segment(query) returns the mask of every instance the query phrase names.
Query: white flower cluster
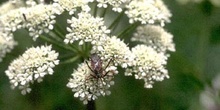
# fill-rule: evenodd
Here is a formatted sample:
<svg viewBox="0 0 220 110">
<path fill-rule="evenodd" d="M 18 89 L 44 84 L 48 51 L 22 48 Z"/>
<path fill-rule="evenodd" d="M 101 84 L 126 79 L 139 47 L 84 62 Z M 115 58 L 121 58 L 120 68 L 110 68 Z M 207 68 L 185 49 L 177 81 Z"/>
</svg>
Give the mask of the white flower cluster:
<svg viewBox="0 0 220 110">
<path fill-rule="evenodd" d="M 133 61 L 133 57 L 131 56 L 131 52 L 129 48 L 125 43 L 115 36 L 111 36 L 113 37 L 107 37 L 105 41 L 106 42 L 98 42 L 101 44 L 94 46 L 93 45 L 93 49 L 92 52 L 95 53 L 99 54 L 103 60 L 106 59 L 113 59 L 114 63 L 115 67 L 116 66 L 120 65 L 121 67 L 126 68 L 131 65 L 132 61 Z"/>
<path fill-rule="evenodd" d="M 9 11 L 9 12 L 0 16 L 0 23 L 2 26 L 4 31 L 14 32 L 15 31 L 21 28 L 27 28 L 29 32 L 30 36 L 32 36 L 34 40 L 39 37 L 39 35 L 43 33 L 43 32 L 47 32 L 46 33 L 53 29 L 53 25 L 55 24 L 55 14 L 59 14 L 60 11 L 56 9 L 51 5 L 48 5 L 40 4 L 32 7 L 23 7 Z"/>
<path fill-rule="evenodd" d="M 32 47 L 25 51 L 25 53 L 21 56 L 13 61 L 5 72 L 8 77 L 9 77 L 12 88 L 19 87 L 17 88 L 21 89 L 21 93 L 24 95 L 27 93 L 31 92 L 30 83 L 32 83 L 36 80 L 39 82 L 41 82 L 43 77 L 48 74 L 51 75 L 52 75 L 54 71 L 53 70 L 54 66 L 59 64 L 59 60 L 57 60 L 58 56 L 58 52 L 57 54 L 54 50 L 50 50 L 53 48 L 50 46 L 42 46 L 40 47 L 35 47 L 37 48 Z"/>
<path fill-rule="evenodd" d="M 105 74 L 107 72 L 109 73 L 103 77 L 99 78 L 95 77 L 95 73 L 93 73 L 85 63 L 81 63 L 78 68 L 75 70 L 74 71 L 72 75 L 72 79 L 71 77 L 68 82 L 67 87 L 71 88 L 74 93 L 75 91 L 74 97 L 79 97 L 81 101 L 82 100 L 84 104 L 87 104 L 88 102 L 89 101 L 97 99 L 100 95 L 104 96 L 106 95 L 110 95 L 111 92 L 109 90 L 110 86 L 113 85 L 114 85 L 114 80 L 113 82 L 114 75 L 118 73 L 118 72 L 116 69 L 116 67 L 112 66 L 111 65 L 104 70 L 101 74 Z"/>
<path fill-rule="evenodd" d="M 97 0 L 98 4 L 97 6 L 101 8 L 101 7 L 106 8 L 108 7 L 108 4 L 112 6 L 113 7 L 112 10 L 118 12 L 122 12 L 122 8 L 124 8 L 124 5 L 131 0 Z"/>
<path fill-rule="evenodd" d="M 17 1 L 13 1 L 12 0 L 8 1 L 4 3 L 1 5 L 0 6 L 0 11 L 1 9 L 0 14 L 0 15 L 4 14 L 11 10 L 24 6 L 24 4 L 21 0 Z"/>
<path fill-rule="evenodd" d="M 167 56 L 162 53 L 159 53 L 157 52 L 152 48 L 145 45 L 138 45 L 132 48 L 132 53 L 134 56 L 135 57 L 133 61 L 133 66 L 129 69 L 126 70 L 126 74 L 129 75 L 131 75 L 132 72 L 135 73 L 135 78 L 138 79 L 142 79 L 146 82 L 145 83 L 144 87 L 146 88 L 150 88 L 154 87 L 151 85 L 155 82 L 153 81 L 161 81 L 165 79 L 163 78 L 169 78 L 168 73 L 164 66 L 166 65 L 167 61 Z"/>
<path fill-rule="evenodd" d="M 12 34 L 8 34 L 6 33 L 0 32 L 0 61 L 1 63 L 2 59 L 6 54 L 7 53 L 11 51 L 17 43 L 17 42 L 14 41 Z"/>
<path fill-rule="evenodd" d="M 203 110 L 218 110 L 219 106 L 219 104 L 218 100 L 219 94 L 218 94 L 220 90 L 220 75 L 218 72 L 215 77 L 211 80 L 209 85 L 205 85 L 204 89 L 205 90 L 201 91 L 199 99 L 200 99 L 200 102 L 203 108 L 206 108 Z"/>
<path fill-rule="evenodd" d="M 166 25 L 163 23 L 167 22 L 171 22 L 170 21 L 171 14 L 165 5 L 162 0 L 133 0 L 127 5 L 126 6 L 127 10 L 125 12 L 129 18 L 130 19 L 129 22 L 132 23 L 139 21 L 140 22 L 143 24 L 154 24 L 155 22 L 159 22 L 162 26 Z"/>
<path fill-rule="evenodd" d="M 48 5 L 41 4 L 34 6 L 26 9 L 26 10 L 22 12 L 23 19 L 25 19 L 24 26 L 25 24 L 25 28 L 27 28 L 31 37 L 32 35 L 34 40 L 39 37 L 39 35 L 43 33 L 43 32 L 47 33 L 55 27 L 53 26 L 56 22 L 55 20 L 56 16 L 55 15 L 60 13 L 60 11 L 56 9 L 51 5 Z M 38 11 L 35 11 L 36 10 Z"/>
<path fill-rule="evenodd" d="M 173 42 L 173 35 L 165 31 L 162 27 L 158 26 L 150 25 L 145 25 L 137 27 L 137 32 L 135 33 L 134 34 L 131 40 L 134 41 L 139 41 L 144 43 L 148 46 L 150 46 L 156 50 L 158 51 L 156 52 L 166 52 L 167 50 L 171 51 L 175 51 L 175 46 Z"/>
<path fill-rule="evenodd" d="M 88 5 L 89 2 L 93 2 L 93 0 L 52 0 L 54 1 L 53 6 L 61 10 L 62 10 L 62 12 L 65 10 L 69 11 L 70 16 L 71 15 L 75 13 L 73 12 L 75 12 L 77 8 L 81 8 L 82 10 L 87 12 L 91 10 L 90 9 Z"/>
<path fill-rule="evenodd" d="M 67 20 L 67 21 L 70 25 L 70 27 L 67 27 L 67 31 L 69 32 L 64 40 L 65 43 L 73 43 L 75 41 L 80 40 L 79 44 L 81 45 L 85 42 L 92 42 L 90 43 L 95 44 L 100 41 L 101 37 L 103 40 L 107 36 L 106 34 L 110 33 L 110 32 L 104 24 L 104 22 L 103 18 L 98 17 L 94 18 L 91 14 L 84 12 L 82 12 L 78 14 L 78 18 L 74 17 L 73 16 L 71 20 Z"/>
<path fill-rule="evenodd" d="M 13 32 L 23 27 L 24 26 L 23 23 L 25 21 L 22 15 L 23 13 L 26 9 L 24 8 L 19 8 L 9 11 L 6 13 L 0 16 L 0 21 L 1 27 L 3 31 L 12 32 Z"/>
</svg>

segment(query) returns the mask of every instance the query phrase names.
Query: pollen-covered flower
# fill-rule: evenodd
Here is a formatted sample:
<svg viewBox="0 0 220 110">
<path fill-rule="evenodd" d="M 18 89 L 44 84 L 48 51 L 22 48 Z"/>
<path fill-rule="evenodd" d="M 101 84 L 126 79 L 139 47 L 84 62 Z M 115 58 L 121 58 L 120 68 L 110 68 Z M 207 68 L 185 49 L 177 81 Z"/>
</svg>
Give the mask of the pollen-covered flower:
<svg viewBox="0 0 220 110">
<path fill-rule="evenodd" d="M 54 1 L 53 6 L 63 10 L 63 11 L 65 10 L 69 11 L 69 14 L 71 15 L 78 9 L 76 8 L 81 8 L 82 10 L 88 12 L 86 11 L 90 11 L 90 9 L 88 5 L 89 2 L 93 2 L 93 0 L 52 0 Z"/>
<path fill-rule="evenodd" d="M 78 14 L 78 18 L 74 17 L 71 17 L 73 18 L 66 21 L 70 24 L 70 27 L 67 27 L 67 31 L 69 32 L 66 36 L 65 40 L 63 41 L 66 43 L 73 43 L 73 42 L 78 40 L 80 41 L 79 44 L 81 45 L 85 42 L 91 42 L 92 44 L 96 44 L 101 38 L 105 38 L 106 36 L 106 34 L 110 33 L 110 32 L 104 24 L 103 18 L 98 17 L 94 18 L 91 14 L 84 12 Z"/>
<path fill-rule="evenodd" d="M 164 65 L 166 65 L 167 61 L 166 61 L 167 59 L 166 55 L 162 54 L 164 53 L 159 53 L 157 52 L 152 48 L 145 45 L 138 45 L 132 48 L 132 53 L 135 57 L 134 61 L 133 59 L 133 64 L 132 68 L 127 70 L 127 72 L 132 72 L 135 74 L 135 78 L 138 79 L 142 79 L 146 82 L 145 83 L 144 87 L 147 88 L 152 88 L 152 83 L 153 85 L 154 81 L 161 81 L 165 79 L 163 78 L 169 78 L 168 73 L 169 72 L 165 69 Z M 132 74 L 130 73 L 126 73 L 127 75 Z"/>
<path fill-rule="evenodd" d="M 16 59 L 10 64 L 8 68 L 5 72 L 8 77 L 9 77 L 12 88 L 18 87 L 18 88 L 22 90 L 21 93 L 24 94 L 29 93 L 31 90 L 32 89 L 28 86 L 36 80 L 38 81 L 36 82 L 41 82 L 43 77 L 48 74 L 51 75 L 52 75 L 54 71 L 53 70 L 54 66 L 59 64 L 59 60 L 57 60 L 58 56 L 58 52 L 57 54 L 54 50 L 50 50 L 53 48 L 50 46 L 43 46 L 39 47 L 35 47 L 37 48 L 32 47 L 25 51 L 25 53 Z"/>
<path fill-rule="evenodd" d="M 7 53 L 11 51 L 17 43 L 17 42 L 14 41 L 13 36 L 14 35 L 7 33 L 9 34 L 6 33 L 0 32 L 0 61 L 1 63 L 2 59 L 6 54 Z"/>
<path fill-rule="evenodd" d="M 101 57 L 101 59 L 113 59 L 114 65 L 116 66 L 120 65 L 121 67 L 125 68 L 130 65 L 131 65 L 131 61 L 133 60 L 133 57 L 131 57 L 131 51 L 130 51 L 128 46 L 125 43 L 115 36 L 111 36 L 113 37 L 107 37 L 105 41 L 103 42 L 99 42 L 99 45 L 93 46 L 93 48 L 92 52 L 99 54 Z"/>
<path fill-rule="evenodd" d="M 169 11 L 165 5 L 162 0 L 133 0 L 127 5 L 126 6 L 127 10 L 125 12 L 129 18 L 129 22 L 131 23 L 138 22 L 138 21 L 142 23 L 143 24 L 153 24 L 157 22 L 159 22 L 163 27 L 165 22 L 170 22 L 171 13 Z"/>
<path fill-rule="evenodd" d="M 173 41 L 173 35 L 165 31 L 162 27 L 158 26 L 150 25 L 145 25 L 137 27 L 137 31 L 134 35 L 131 40 L 134 41 L 139 41 L 144 43 L 148 46 L 150 46 L 159 52 L 164 52 L 168 50 L 171 51 L 175 51 L 175 47 Z"/>
<path fill-rule="evenodd" d="M 124 9 L 124 5 L 129 1 L 131 0 L 97 0 L 98 4 L 97 6 L 100 7 L 107 8 L 108 6 L 108 4 L 112 6 L 113 7 L 112 10 L 117 12 L 121 12 L 122 10 L 123 7 Z"/>
<path fill-rule="evenodd" d="M 85 63 L 81 63 L 78 68 L 75 70 L 74 71 L 72 75 L 72 79 L 71 77 L 68 82 L 67 87 L 71 88 L 74 93 L 74 97 L 79 97 L 81 101 L 85 104 L 89 103 L 87 102 L 89 101 L 97 99 L 100 95 L 104 96 L 106 95 L 110 95 L 111 92 L 109 90 L 110 86 L 113 85 L 114 85 L 114 80 L 113 82 L 114 75 L 118 73 L 115 66 L 109 66 L 101 73 L 99 73 L 103 75 L 103 77 L 98 78 L 95 73 L 93 73 Z M 106 62 L 105 65 L 107 65 Z"/>
</svg>

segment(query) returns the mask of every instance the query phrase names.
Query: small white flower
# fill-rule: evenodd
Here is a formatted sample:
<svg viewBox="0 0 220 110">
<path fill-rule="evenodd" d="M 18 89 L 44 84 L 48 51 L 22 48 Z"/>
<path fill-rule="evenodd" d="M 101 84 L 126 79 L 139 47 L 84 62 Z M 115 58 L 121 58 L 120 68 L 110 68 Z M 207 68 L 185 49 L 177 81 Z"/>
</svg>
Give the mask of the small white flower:
<svg viewBox="0 0 220 110">
<path fill-rule="evenodd" d="M 24 6 L 24 5 L 23 1 L 19 0 L 20 1 L 15 1 L 9 0 L 11 1 L 8 1 L 0 5 L 0 11 L 1 9 L 0 14 L 0 15 L 4 14 L 11 10 Z"/>
<path fill-rule="evenodd" d="M 162 27 L 158 26 L 148 25 L 145 25 L 137 27 L 137 32 L 135 33 L 134 34 L 131 40 L 134 41 L 139 41 L 144 43 L 148 46 L 150 46 L 159 52 L 164 52 L 168 50 L 171 51 L 175 51 L 175 46 L 173 42 L 173 35 L 165 31 Z"/>
<path fill-rule="evenodd" d="M 129 22 L 132 23 L 139 21 L 140 22 L 143 24 L 153 24 L 157 22 L 158 22 L 162 25 L 160 26 L 164 26 L 165 21 L 166 22 L 170 22 L 171 13 L 169 11 L 165 5 L 162 0 L 133 0 L 127 5 L 126 6 L 127 10 L 125 12 L 129 18 L 130 19 Z"/>
<path fill-rule="evenodd" d="M 33 0 L 28 0 L 24 2 L 26 3 L 26 5 L 30 7 L 37 5 L 37 2 Z"/>
<path fill-rule="evenodd" d="M 112 59 L 114 63 L 115 67 L 116 66 L 120 65 L 121 67 L 126 68 L 130 65 L 131 65 L 131 60 L 132 62 L 133 58 L 131 55 L 131 51 L 130 51 L 128 46 L 125 43 L 115 36 L 111 36 L 113 37 L 107 37 L 105 41 L 101 41 L 100 40 L 99 45 L 97 45 L 93 46 L 93 48 L 92 53 L 96 53 L 100 55 L 103 60 L 110 59 Z"/>
<path fill-rule="evenodd" d="M 34 6 L 22 11 L 23 20 L 25 15 L 24 27 L 28 29 L 30 36 L 32 36 L 34 40 L 39 37 L 39 35 L 43 33 L 43 32 L 47 33 L 51 30 L 53 29 L 53 25 L 57 22 L 55 20 L 56 16 L 54 16 L 60 12 L 51 5 L 48 5 L 41 4 Z"/>
<path fill-rule="evenodd" d="M 48 5 L 40 4 L 32 7 L 30 7 L 24 8 L 24 7 L 12 10 L 7 13 L 0 16 L 0 23 L 3 28 L 4 32 L 5 31 L 13 32 L 21 28 L 25 28 L 28 29 L 30 36 L 32 36 L 35 41 L 38 36 L 44 32 L 46 33 L 53 29 L 53 25 L 54 25 L 56 21 L 55 22 L 56 15 L 58 11 L 52 5 Z"/>
<path fill-rule="evenodd" d="M 74 17 L 72 17 L 72 19 L 67 21 L 70 25 L 70 27 L 67 27 L 67 32 L 68 30 L 69 34 L 67 34 L 65 39 L 64 42 L 67 43 L 72 43 L 79 40 L 80 41 L 79 44 L 81 45 L 85 42 L 92 42 L 90 43 L 95 44 L 101 40 L 99 39 L 104 39 L 106 36 L 106 34 L 110 33 L 110 32 L 104 24 L 103 18 L 99 18 L 99 17 L 94 18 L 91 14 L 84 12 L 78 14 L 78 18 Z"/>
<path fill-rule="evenodd" d="M 90 9 L 88 5 L 89 2 L 93 2 L 93 0 L 52 0 L 54 1 L 53 6 L 57 7 L 58 8 L 64 10 L 62 11 L 66 10 L 70 12 L 69 13 L 70 15 L 75 14 L 73 13 L 77 10 L 76 9 L 80 7 L 82 10 L 87 12 L 91 10 Z"/>
<path fill-rule="evenodd" d="M 50 49 L 53 47 L 49 46 L 40 46 L 42 47 L 38 47 L 34 48 L 34 47 L 27 49 L 24 54 L 16 59 L 10 64 L 8 68 L 5 72 L 8 77 L 9 77 L 12 88 L 14 88 L 18 86 L 18 88 L 22 90 L 22 94 L 25 94 L 30 92 L 31 90 L 31 88 L 29 88 L 30 83 L 32 83 L 36 80 L 39 82 L 41 82 L 43 77 L 48 74 L 52 74 L 53 71 L 50 70 L 55 67 L 50 65 L 52 63 L 55 65 L 57 65 L 59 60 L 57 60 L 59 54 L 54 51 Z"/>
<path fill-rule="evenodd" d="M 97 0 L 98 4 L 96 5 L 99 7 L 107 8 L 108 6 L 108 4 L 112 6 L 113 7 L 112 10 L 116 12 L 122 12 L 122 8 L 124 8 L 124 5 L 131 0 Z"/>
<path fill-rule="evenodd" d="M 88 101 L 94 100 L 98 98 L 98 96 L 103 95 L 101 96 L 109 95 L 110 93 L 109 89 L 111 85 L 114 85 L 114 80 L 113 82 L 114 75 L 118 73 L 118 72 L 115 67 L 111 65 L 105 70 L 104 70 L 102 74 L 108 73 L 106 76 L 99 78 L 95 77 L 95 75 L 89 68 L 85 63 L 81 63 L 76 70 L 75 69 L 72 75 L 72 79 L 71 77 L 68 82 L 67 87 L 71 88 L 74 93 L 74 97 L 79 97 L 81 101 L 82 100 L 85 105 L 86 103 L 87 105 Z M 105 67 L 106 63 L 105 62 L 103 67 Z"/>
<path fill-rule="evenodd" d="M 158 53 L 152 48 L 145 45 L 138 45 L 132 48 L 132 53 L 135 57 L 134 61 L 133 59 L 133 64 L 132 68 L 126 71 L 127 72 L 131 72 L 135 73 L 135 78 L 138 79 L 143 79 L 145 83 L 145 88 L 152 88 L 152 83 L 153 85 L 154 81 L 161 81 L 165 79 L 163 78 L 169 78 L 167 70 L 163 67 L 166 65 L 167 61 L 166 62 L 167 58 L 166 55 L 165 55 L 162 53 Z M 129 75 L 131 73 L 125 73 Z"/>
<path fill-rule="evenodd" d="M 3 31 L 12 32 L 13 32 L 23 27 L 24 26 L 23 23 L 25 21 L 22 15 L 24 10 L 25 10 L 27 9 L 20 7 L 22 8 L 19 8 L 9 11 L 6 13 L 0 16 L 0 23 L 1 27 L 0 27 Z"/>
<path fill-rule="evenodd" d="M 18 42 L 14 41 L 13 36 L 12 34 L 0 32 L 0 61 L 1 63 L 2 59 L 6 54 L 7 53 L 9 53 L 14 47 L 17 43 Z"/>
</svg>

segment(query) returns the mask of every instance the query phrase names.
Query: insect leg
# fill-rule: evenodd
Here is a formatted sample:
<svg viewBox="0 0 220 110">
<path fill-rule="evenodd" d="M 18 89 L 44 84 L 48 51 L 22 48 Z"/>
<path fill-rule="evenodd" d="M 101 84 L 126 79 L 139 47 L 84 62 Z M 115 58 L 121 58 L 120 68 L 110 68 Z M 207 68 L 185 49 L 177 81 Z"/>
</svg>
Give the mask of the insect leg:
<svg viewBox="0 0 220 110">
<path fill-rule="evenodd" d="M 95 76 L 94 74 L 95 74 L 94 70 L 90 67 L 87 61 L 85 61 L 90 70 L 90 72 L 91 70 L 93 74 L 90 74 L 92 77 L 97 78 L 96 74 Z"/>
<path fill-rule="evenodd" d="M 90 67 L 87 61 L 85 61 L 90 70 L 94 73 L 93 69 Z"/>
<path fill-rule="evenodd" d="M 110 59 L 110 60 L 106 66 L 104 70 L 106 70 L 106 69 L 113 60 L 114 59 Z"/>
<path fill-rule="evenodd" d="M 105 77 L 110 71 L 108 71 L 101 77 Z"/>
</svg>

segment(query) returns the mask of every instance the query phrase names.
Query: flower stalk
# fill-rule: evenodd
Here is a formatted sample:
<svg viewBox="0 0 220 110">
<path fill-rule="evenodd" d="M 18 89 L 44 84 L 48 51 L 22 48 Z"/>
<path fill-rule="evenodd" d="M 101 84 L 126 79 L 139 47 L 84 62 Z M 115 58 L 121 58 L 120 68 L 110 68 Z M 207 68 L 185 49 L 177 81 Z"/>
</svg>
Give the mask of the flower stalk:
<svg viewBox="0 0 220 110">
<path fill-rule="evenodd" d="M 95 103 L 94 99 L 93 101 L 92 99 L 91 102 L 90 100 L 86 106 L 87 110 L 96 110 Z"/>
</svg>

